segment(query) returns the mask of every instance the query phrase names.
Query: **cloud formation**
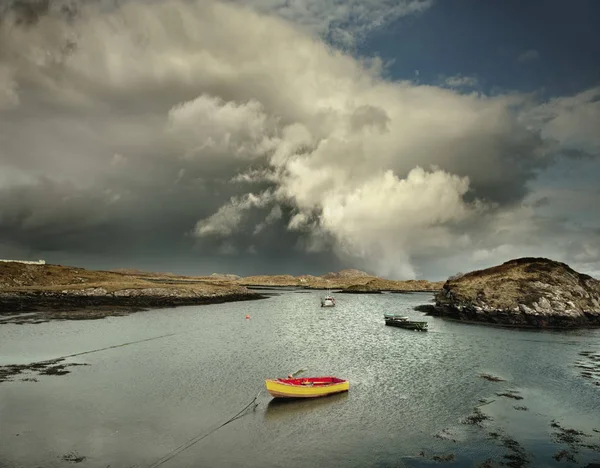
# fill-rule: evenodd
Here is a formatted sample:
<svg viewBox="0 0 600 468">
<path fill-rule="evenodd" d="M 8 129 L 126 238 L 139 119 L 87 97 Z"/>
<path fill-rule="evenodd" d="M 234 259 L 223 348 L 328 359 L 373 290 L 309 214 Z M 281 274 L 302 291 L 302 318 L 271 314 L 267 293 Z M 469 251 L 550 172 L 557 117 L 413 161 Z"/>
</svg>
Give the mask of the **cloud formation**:
<svg viewBox="0 0 600 468">
<path fill-rule="evenodd" d="M 530 109 L 522 115 L 528 124 L 536 126 L 541 129 L 544 138 L 554 140 L 566 149 L 586 152 L 590 155 L 600 155 L 600 133 L 597 128 L 600 121 L 600 87 L 594 87 L 572 96 L 556 97 L 544 103 Z"/>
<path fill-rule="evenodd" d="M 232 3 L 251 7 L 256 10 L 261 12 L 275 15 L 295 24 L 309 32 L 330 40 L 340 46 L 349 47 L 353 46 L 370 32 L 405 16 L 417 14 L 425 11 L 432 6 L 434 0 L 349 0 L 342 2 L 335 0 L 227 0 Z"/>
<path fill-rule="evenodd" d="M 489 96 L 383 79 L 381 61 L 357 59 L 334 48 L 309 31 L 327 36 L 339 27 L 356 38 L 382 22 L 379 14 L 386 1 L 350 2 L 343 8 L 335 2 L 256 0 L 247 7 L 236 2 L 158 0 L 144 3 L 80 3 L 67 9 L 56 2 L 41 10 L 5 11 L 0 28 L 0 171 L 0 228 L 6 251 L 52 254 L 59 258 L 90 255 L 187 257 L 192 252 L 199 261 L 222 254 L 238 258 L 238 268 L 248 255 L 281 272 L 282 265 L 307 265 L 306 258 L 314 259 L 313 268 L 332 269 L 337 262 L 392 277 L 439 276 L 436 271 L 453 272 L 460 261 L 471 264 L 527 249 L 533 241 L 549 256 L 553 247 L 539 239 L 548 224 L 526 204 L 532 179 L 556 161 L 556 146 L 565 147 L 572 141 L 595 152 L 597 134 L 581 124 L 584 114 L 597 118 L 595 92 L 540 104 L 518 94 Z M 395 1 L 392 12 L 397 16 L 423 11 L 430 1 Z"/>
<path fill-rule="evenodd" d="M 451 88 L 475 88 L 479 86 L 479 81 L 476 76 L 458 75 L 446 77 L 441 80 L 443 84 Z"/>
</svg>

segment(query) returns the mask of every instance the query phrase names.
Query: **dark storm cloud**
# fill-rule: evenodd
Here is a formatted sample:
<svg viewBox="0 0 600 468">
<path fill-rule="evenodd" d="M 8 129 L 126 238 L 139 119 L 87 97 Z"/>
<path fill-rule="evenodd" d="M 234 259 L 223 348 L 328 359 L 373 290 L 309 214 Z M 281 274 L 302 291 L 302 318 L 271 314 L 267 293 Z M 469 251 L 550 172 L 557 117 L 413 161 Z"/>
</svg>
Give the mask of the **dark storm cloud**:
<svg viewBox="0 0 600 468">
<path fill-rule="evenodd" d="M 567 148 L 576 136 L 591 153 L 595 147 L 593 127 L 577 124 L 597 105 L 594 92 L 538 105 L 522 95 L 466 95 L 450 89 L 385 81 L 377 60 L 361 61 L 339 52 L 302 30 L 323 30 L 305 10 L 300 30 L 283 20 L 257 15 L 233 2 L 71 2 L 19 4 L 3 11 L 0 26 L 0 228 L 2 256 L 47 254 L 57 259 L 108 258 L 150 264 L 149 257 L 170 266 L 176 263 L 215 265 L 217 258 L 248 273 L 297 270 L 302 267 L 328 271 L 334 266 L 357 266 L 390 276 L 413 276 L 434 259 L 451 258 L 477 244 L 480 258 L 491 258 L 498 247 L 519 243 L 519 226 L 535 226 L 538 220 L 520 206 L 536 174 L 553 163 L 557 146 Z M 336 26 L 343 11 L 325 2 L 322 10 Z M 422 10 L 429 2 L 406 2 L 397 16 Z M 261 2 L 260 8 L 282 14 L 280 2 Z M 371 0 L 371 7 L 381 7 L 386 2 Z M 348 28 L 359 35 L 368 29 Z M 352 8 L 365 8 L 355 1 Z"/>
</svg>

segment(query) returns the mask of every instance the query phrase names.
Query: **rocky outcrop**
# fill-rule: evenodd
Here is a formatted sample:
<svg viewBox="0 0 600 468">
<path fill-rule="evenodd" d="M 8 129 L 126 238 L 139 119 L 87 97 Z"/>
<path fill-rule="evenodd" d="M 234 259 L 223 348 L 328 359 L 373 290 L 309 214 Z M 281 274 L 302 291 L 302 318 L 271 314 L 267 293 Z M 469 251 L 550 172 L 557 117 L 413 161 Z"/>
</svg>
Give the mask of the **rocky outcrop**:
<svg viewBox="0 0 600 468">
<path fill-rule="evenodd" d="M 366 284 L 355 284 L 342 289 L 340 293 L 369 294 L 385 292 L 394 292 L 398 293 L 409 292 L 435 292 L 441 289 L 443 282 L 432 282 L 424 280 L 413 280 L 401 281 L 389 280 L 381 278 L 370 279 Z"/>
<path fill-rule="evenodd" d="M 213 278 L 228 280 L 237 280 L 241 278 L 239 275 L 231 274 L 212 273 L 210 276 Z"/>
<path fill-rule="evenodd" d="M 322 278 L 329 279 L 352 278 L 360 278 L 373 277 L 370 274 L 360 270 L 354 269 L 345 269 L 338 272 L 330 272 L 321 276 Z"/>
<path fill-rule="evenodd" d="M 236 281 L 239 284 L 246 286 L 272 286 L 276 287 L 287 286 L 299 286 L 299 280 L 291 275 L 257 275 L 255 276 L 243 277 Z"/>
<path fill-rule="evenodd" d="M 130 271 L 126 273 L 90 270 L 58 265 L 43 265 L 11 264 L 0 264 L 0 315 L 22 312 L 79 311 L 87 311 L 90 318 L 92 310 L 102 309 L 102 313 L 95 316 L 111 315 L 110 309 L 114 309 L 114 314 L 151 308 L 204 304 L 254 299 L 259 299 L 265 297 L 229 280 L 174 276 L 161 277 L 154 274 L 142 272 L 135 274 Z M 81 318 L 86 318 L 86 313 L 76 315 Z"/>
<path fill-rule="evenodd" d="M 399 292 L 435 292 L 440 290 L 444 283 L 442 282 L 433 282 L 425 280 L 408 280 L 404 281 L 390 280 L 380 278 L 376 278 L 368 283 L 372 288 L 376 288 L 382 291 Z"/>
<path fill-rule="evenodd" d="M 449 279 L 435 297 L 436 302 L 433 314 L 444 316 L 460 320 L 489 323 L 517 327 L 560 328 L 595 327 L 600 326 L 600 281 L 571 269 L 568 265 L 544 258 L 519 258 L 488 269 L 471 272 L 456 278 Z"/>
<path fill-rule="evenodd" d="M 0 314 L 5 313 L 53 310 L 74 310 L 104 307 L 116 307 L 120 309 L 141 310 L 151 308 L 171 307 L 186 305 L 196 305 L 227 302 L 244 300 L 259 299 L 263 296 L 242 288 L 233 288 L 220 291 L 197 289 L 191 290 L 159 287 L 153 288 L 127 288 L 110 291 L 102 287 L 81 289 L 47 290 L 16 291 L 0 292 Z"/>
<path fill-rule="evenodd" d="M 361 284 L 353 285 L 347 287 L 339 291 L 339 293 L 358 294 L 379 294 L 383 291 L 374 283 L 374 280 L 365 284 Z"/>
</svg>

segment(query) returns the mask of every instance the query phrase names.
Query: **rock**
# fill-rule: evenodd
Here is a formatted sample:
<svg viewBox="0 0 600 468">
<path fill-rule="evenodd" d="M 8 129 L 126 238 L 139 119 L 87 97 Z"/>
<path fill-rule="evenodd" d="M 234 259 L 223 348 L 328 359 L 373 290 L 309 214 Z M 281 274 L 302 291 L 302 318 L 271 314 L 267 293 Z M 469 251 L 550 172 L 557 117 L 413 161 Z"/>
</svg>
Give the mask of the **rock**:
<svg viewBox="0 0 600 468">
<path fill-rule="evenodd" d="M 438 315 L 465 321 L 472 321 L 509 326 L 544 328 L 571 328 L 600 326 L 600 281 L 575 271 L 565 264 L 543 258 L 519 258 L 485 270 L 474 271 L 453 279 L 449 279 L 435 297 L 435 310 Z"/>
<path fill-rule="evenodd" d="M 518 304 L 518 307 L 521 312 L 525 314 L 536 314 L 536 312 L 532 309 L 528 307 L 524 304 Z"/>
<path fill-rule="evenodd" d="M 69 462 L 76 463 L 80 463 L 86 460 L 86 457 L 84 456 L 79 455 L 76 451 L 72 451 L 62 456 L 62 460 Z"/>
<path fill-rule="evenodd" d="M 438 462 L 449 462 L 455 460 L 455 456 L 452 452 L 451 454 L 441 455 L 437 455 L 432 457 L 432 460 Z"/>
<path fill-rule="evenodd" d="M 380 294 L 382 290 L 378 288 L 374 281 L 371 281 L 365 284 L 352 285 L 345 288 L 338 292 L 342 293 L 365 294 Z"/>
<path fill-rule="evenodd" d="M 542 296 L 539 300 L 539 308 L 546 310 L 552 309 L 551 308 L 551 306 L 549 302 L 546 298 Z M 534 304 L 535 306 L 535 303 Z"/>
<path fill-rule="evenodd" d="M 332 272 L 322 275 L 322 278 L 328 279 L 347 278 L 373 277 L 370 274 L 360 270 L 354 269 L 345 269 L 336 273 Z"/>
<path fill-rule="evenodd" d="M 231 274 L 227 274 L 213 273 L 209 276 L 220 279 L 234 280 L 237 280 L 241 278 L 239 275 Z"/>
<path fill-rule="evenodd" d="M 481 374 L 480 377 L 486 380 L 493 382 L 501 382 L 506 380 L 499 377 L 488 374 Z"/>
</svg>

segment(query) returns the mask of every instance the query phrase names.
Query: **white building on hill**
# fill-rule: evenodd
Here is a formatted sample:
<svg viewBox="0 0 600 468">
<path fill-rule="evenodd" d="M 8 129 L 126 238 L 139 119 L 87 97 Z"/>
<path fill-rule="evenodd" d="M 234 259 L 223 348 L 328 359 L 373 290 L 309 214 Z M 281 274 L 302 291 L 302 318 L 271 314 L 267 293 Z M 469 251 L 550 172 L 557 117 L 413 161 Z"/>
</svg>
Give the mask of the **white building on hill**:
<svg viewBox="0 0 600 468">
<path fill-rule="evenodd" d="M 4 259 L 0 259 L 0 262 L 6 262 L 26 264 L 33 264 L 42 265 L 46 264 L 45 260 L 30 261 L 22 260 L 14 260 Z"/>
</svg>

